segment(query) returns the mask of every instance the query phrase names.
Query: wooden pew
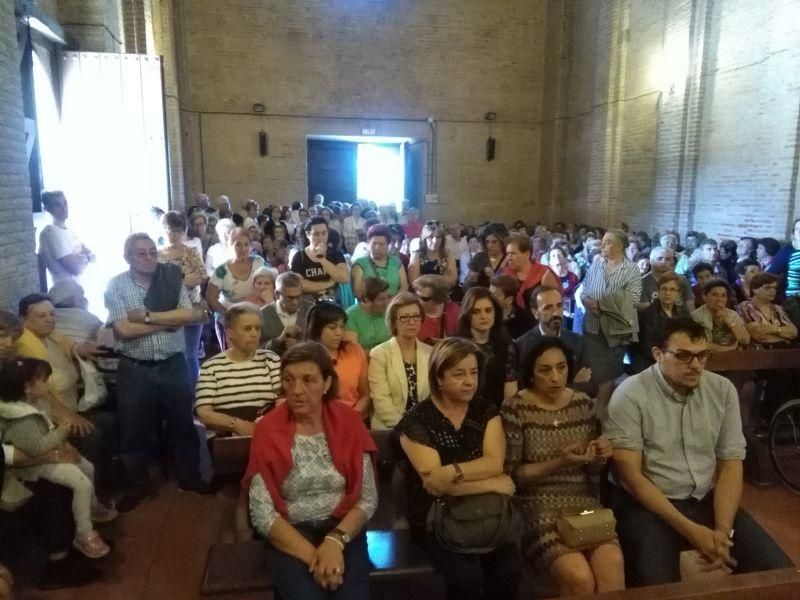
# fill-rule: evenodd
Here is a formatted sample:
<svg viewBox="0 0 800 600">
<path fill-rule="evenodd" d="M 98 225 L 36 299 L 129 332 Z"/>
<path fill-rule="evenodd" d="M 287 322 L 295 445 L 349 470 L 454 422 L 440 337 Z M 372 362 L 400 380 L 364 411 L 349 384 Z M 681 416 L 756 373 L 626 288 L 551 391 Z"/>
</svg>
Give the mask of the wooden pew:
<svg viewBox="0 0 800 600">
<path fill-rule="evenodd" d="M 760 598 L 769 598 L 769 600 L 795 600 L 800 597 L 800 571 L 793 568 L 721 577 L 689 583 L 679 583 L 636 588 L 618 592 L 611 592 L 592 595 L 597 600 L 674 600 L 682 599 L 703 600 L 752 600 Z M 570 596 L 576 600 L 580 596 Z"/>
<path fill-rule="evenodd" d="M 251 436 L 232 436 L 228 437 L 218 437 L 212 438 L 210 446 L 212 462 L 214 469 L 215 475 L 243 475 L 248 465 Z"/>
<path fill-rule="evenodd" d="M 768 487 L 777 483 L 778 479 L 769 455 L 768 441 L 759 436 L 757 429 L 757 421 L 755 417 L 758 413 L 755 381 L 746 374 L 758 370 L 781 369 L 800 369 L 800 348 L 761 350 L 757 349 L 739 350 L 715 353 L 707 364 L 706 369 L 723 375 L 730 374 L 739 394 L 742 415 L 743 429 L 747 444 L 747 454 L 744 464 L 744 471 L 747 481 L 757 487 Z"/>
</svg>

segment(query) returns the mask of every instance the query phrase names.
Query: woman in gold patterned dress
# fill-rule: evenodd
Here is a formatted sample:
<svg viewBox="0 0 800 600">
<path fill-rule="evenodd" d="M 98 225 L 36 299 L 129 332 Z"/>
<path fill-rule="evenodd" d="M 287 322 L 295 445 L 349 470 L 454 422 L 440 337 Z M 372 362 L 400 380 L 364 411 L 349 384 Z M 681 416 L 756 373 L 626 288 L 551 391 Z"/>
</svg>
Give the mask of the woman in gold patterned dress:
<svg viewBox="0 0 800 600">
<path fill-rule="evenodd" d="M 602 507 L 588 475 L 591 469 L 603 464 L 612 454 L 611 443 L 599 433 L 600 427 L 591 398 L 567 387 L 574 364 L 571 352 L 559 338 L 545 338 L 522 356 L 522 382 L 525 389 L 505 402 L 501 411 L 507 441 L 506 470 L 513 478 L 517 486 L 515 502 L 522 512 L 526 523 L 526 529 L 522 541 L 523 556 L 538 573 L 549 573 L 555 578 L 561 595 L 601 592 L 624 589 L 623 557 L 616 540 L 584 550 L 576 550 L 567 546 L 559 536 L 556 521 L 563 514 Z"/>
</svg>

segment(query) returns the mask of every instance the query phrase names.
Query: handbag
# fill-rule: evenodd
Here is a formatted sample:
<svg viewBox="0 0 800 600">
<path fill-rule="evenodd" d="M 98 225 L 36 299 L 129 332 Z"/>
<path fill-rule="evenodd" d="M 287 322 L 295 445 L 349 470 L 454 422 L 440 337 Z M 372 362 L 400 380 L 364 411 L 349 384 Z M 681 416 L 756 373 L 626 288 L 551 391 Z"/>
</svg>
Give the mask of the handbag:
<svg viewBox="0 0 800 600">
<path fill-rule="evenodd" d="M 509 497 L 495 492 L 464 496 L 447 496 L 436 498 L 429 509 L 427 516 L 427 528 L 444 548 L 451 551 L 464 554 L 483 554 L 488 553 L 503 545 L 517 542 L 523 529 L 522 519 Z"/>
<path fill-rule="evenodd" d="M 604 508 L 598 508 L 591 510 L 585 510 L 575 514 L 562 515 L 556 520 L 557 530 L 563 543 L 570 548 L 577 550 L 587 549 L 615 539 L 616 521 L 612 510 Z"/>
</svg>

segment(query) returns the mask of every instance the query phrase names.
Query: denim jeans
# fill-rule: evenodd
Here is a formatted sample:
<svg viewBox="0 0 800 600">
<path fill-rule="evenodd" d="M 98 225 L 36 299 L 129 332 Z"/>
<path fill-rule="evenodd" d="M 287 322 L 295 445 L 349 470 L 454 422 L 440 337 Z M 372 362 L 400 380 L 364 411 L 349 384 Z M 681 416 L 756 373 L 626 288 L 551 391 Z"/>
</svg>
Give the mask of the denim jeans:
<svg viewBox="0 0 800 600">
<path fill-rule="evenodd" d="M 185 346 L 185 357 L 187 364 L 189 376 L 189 381 L 192 391 L 194 391 L 199 374 L 200 367 L 199 360 L 199 352 L 200 344 L 203 328 L 203 324 L 196 324 L 184 326 Z"/>
<path fill-rule="evenodd" d="M 129 484 L 136 485 L 146 482 L 148 465 L 156 459 L 161 445 L 162 423 L 167 447 L 171 451 L 178 483 L 183 485 L 199 481 L 198 460 L 199 443 L 193 420 L 193 392 L 190 386 L 186 362 L 183 353 L 176 353 L 167 359 L 154 364 L 137 362 L 124 357 L 120 359 L 118 374 L 118 415 L 120 434 L 120 457 L 124 465 Z"/>
<path fill-rule="evenodd" d="M 316 583 L 304 562 L 277 549 L 267 541 L 266 546 L 267 569 L 276 589 L 282 600 L 367 600 L 369 596 L 369 575 L 370 567 L 367 546 L 366 532 L 362 531 L 347 544 L 344 551 L 344 582 L 336 591 L 325 590 Z M 315 546 L 319 545 L 326 534 L 336 527 L 337 521 L 330 519 L 322 522 L 294 524 L 294 527 Z"/>
<path fill-rule="evenodd" d="M 690 549 L 687 540 L 660 518 L 646 509 L 622 489 L 614 487 L 610 501 L 617 520 L 617 531 L 625 559 L 626 579 L 630 586 L 643 586 L 676 582 L 680 581 L 680 551 Z M 734 533 L 731 554 L 738 564 L 734 572 L 743 573 L 792 567 L 792 563 L 786 555 L 760 526 L 744 511 L 738 510 L 733 525 Z M 713 491 L 701 500 L 671 500 L 672 504 L 686 517 L 697 523 L 714 528 Z"/>
</svg>

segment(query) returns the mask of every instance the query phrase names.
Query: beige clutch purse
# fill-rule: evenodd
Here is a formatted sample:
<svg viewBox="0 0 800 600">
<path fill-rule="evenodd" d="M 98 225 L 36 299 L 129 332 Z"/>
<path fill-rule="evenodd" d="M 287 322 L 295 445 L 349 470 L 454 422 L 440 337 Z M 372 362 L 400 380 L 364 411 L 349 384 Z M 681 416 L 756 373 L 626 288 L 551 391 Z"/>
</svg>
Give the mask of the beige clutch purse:
<svg viewBox="0 0 800 600">
<path fill-rule="evenodd" d="M 612 541 L 615 537 L 616 521 L 612 510 L 604 508 L 586 510 L 570 515 L 563 515 L 557 519 L 557 529 L 563 543 L 573 549 L 579 550 L 588 548 Z"/>
</svg>

